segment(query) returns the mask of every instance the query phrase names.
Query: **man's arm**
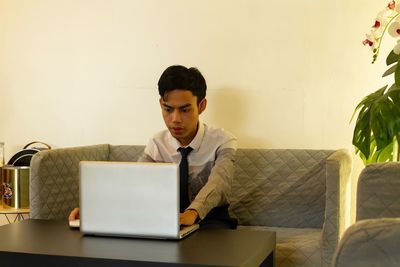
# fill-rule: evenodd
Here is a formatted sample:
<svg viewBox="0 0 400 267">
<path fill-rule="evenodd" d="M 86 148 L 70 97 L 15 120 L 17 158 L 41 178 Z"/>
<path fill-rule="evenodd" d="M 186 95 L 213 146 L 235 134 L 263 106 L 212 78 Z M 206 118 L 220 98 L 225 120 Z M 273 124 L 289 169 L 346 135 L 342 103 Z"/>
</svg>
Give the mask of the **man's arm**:
<svg viewBox="0 0 400 267">
<path fill-rule="evenodd" d="M 195 223 L 198 217 L 198 214 L 196 210 L 188 209 L 181 213 L 180 214 L 180 225 L 191 225 Z M 144 151 L 143 153 L 138 160 L 138 162 L 155 162 L 155 160 L 149 155 Z"/>
<path fill-rule="evenodd" d="M 139 157 L 137 161 L 140 162 L 155 162 L 155 160 L 150 156 L 144 152 L 143 152 L 141 156 Z"/>
<path fill-rule="evenodd" d="M 236 140 L 231 140 L 230 142 L 218 149 L 215 163 L 211 171 L 207 182 L 187 209 L 190 209 L 196 210 L 200 219 L 204 219 L 208 212 L 215 207 L 220 206 L 229 202 L 229 197 L 230 197 L 232 181 L 234 173 L 234 163 L 236 151 Z"/>
</svg>

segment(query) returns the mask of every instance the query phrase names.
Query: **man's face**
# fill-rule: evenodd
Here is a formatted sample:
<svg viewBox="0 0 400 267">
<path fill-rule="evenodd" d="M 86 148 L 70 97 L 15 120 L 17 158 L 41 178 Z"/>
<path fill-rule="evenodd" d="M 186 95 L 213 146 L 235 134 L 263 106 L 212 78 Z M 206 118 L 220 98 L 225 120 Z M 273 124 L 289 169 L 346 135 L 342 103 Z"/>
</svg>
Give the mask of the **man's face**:
<svg viewBox="0 0 400 267">
<path fill-rule="evenodd" d="M 180 142 L 182 146 L 187 146 L 192 141 L 196 134 L 199 119 L 199 115 L 203 112 L 206 106 L 206 99 L 204 99 L 197 105 L 197 97 L 192 94 L 192 91 L 176 89 L 167 93 L 164 97 L 160 99 L 160 106 L 161 104 L 163 118 L 167 127 L 172 135 L 174 137 Z"/>
</svg>

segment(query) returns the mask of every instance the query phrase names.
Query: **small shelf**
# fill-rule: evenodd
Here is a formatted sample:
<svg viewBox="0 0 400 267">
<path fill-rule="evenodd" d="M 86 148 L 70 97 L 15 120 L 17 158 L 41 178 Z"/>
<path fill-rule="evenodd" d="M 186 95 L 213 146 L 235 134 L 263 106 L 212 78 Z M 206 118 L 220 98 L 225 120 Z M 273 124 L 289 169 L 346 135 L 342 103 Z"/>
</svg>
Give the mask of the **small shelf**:
<svg viewBox="0 0 400 267">
<path fill-rule="evenodd" d="M 24 215 L 29 216 L 30 210 L 29 208 L 22 208 L 18 209 L 12 208 L 8 208 L 0 207 L 0 214 L 3 214 L 6 218 L 8 222 L 9 223 L 23 220 L 25 219 Z M 14 215 L 12 214 L 16 215 L 16 216 L 13 221 L 7 216 L 10 215 Z"/>
</svg>

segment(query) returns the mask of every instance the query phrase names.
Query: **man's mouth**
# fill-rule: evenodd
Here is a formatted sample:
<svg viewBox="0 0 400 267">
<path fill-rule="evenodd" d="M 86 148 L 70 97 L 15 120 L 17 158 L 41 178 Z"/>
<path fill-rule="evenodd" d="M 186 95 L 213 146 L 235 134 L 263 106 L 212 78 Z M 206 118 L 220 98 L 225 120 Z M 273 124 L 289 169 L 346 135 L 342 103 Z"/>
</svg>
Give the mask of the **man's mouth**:
<svg viewBox="0 0 400 267">
<path fill-rule="evenodd" d="M 182 133 L 183 129 L 184 128 L 177 127 L 173 127 L 171 128 L 173 132 L 173 133 L 178 134 Z"/>
</svg>

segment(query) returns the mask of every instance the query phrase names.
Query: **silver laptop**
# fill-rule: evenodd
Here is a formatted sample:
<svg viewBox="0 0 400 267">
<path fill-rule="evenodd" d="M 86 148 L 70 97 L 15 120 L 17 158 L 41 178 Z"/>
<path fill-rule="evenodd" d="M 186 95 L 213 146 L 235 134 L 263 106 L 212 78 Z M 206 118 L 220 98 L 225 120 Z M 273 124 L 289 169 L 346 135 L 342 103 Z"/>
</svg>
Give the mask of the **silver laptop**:
<svg viewBox="0 0 400 267">
<path fill-rule="evenodd" d="M 101 161 L 81 161 L 80 166 L 80 230 L 85 234 L 165 239 L 180 239 L 198 229 L 198 224 L 182 228 L 179 224 L 179 168 L 177 164 L 171 163 L 111 162 Z"/>
</svg>

